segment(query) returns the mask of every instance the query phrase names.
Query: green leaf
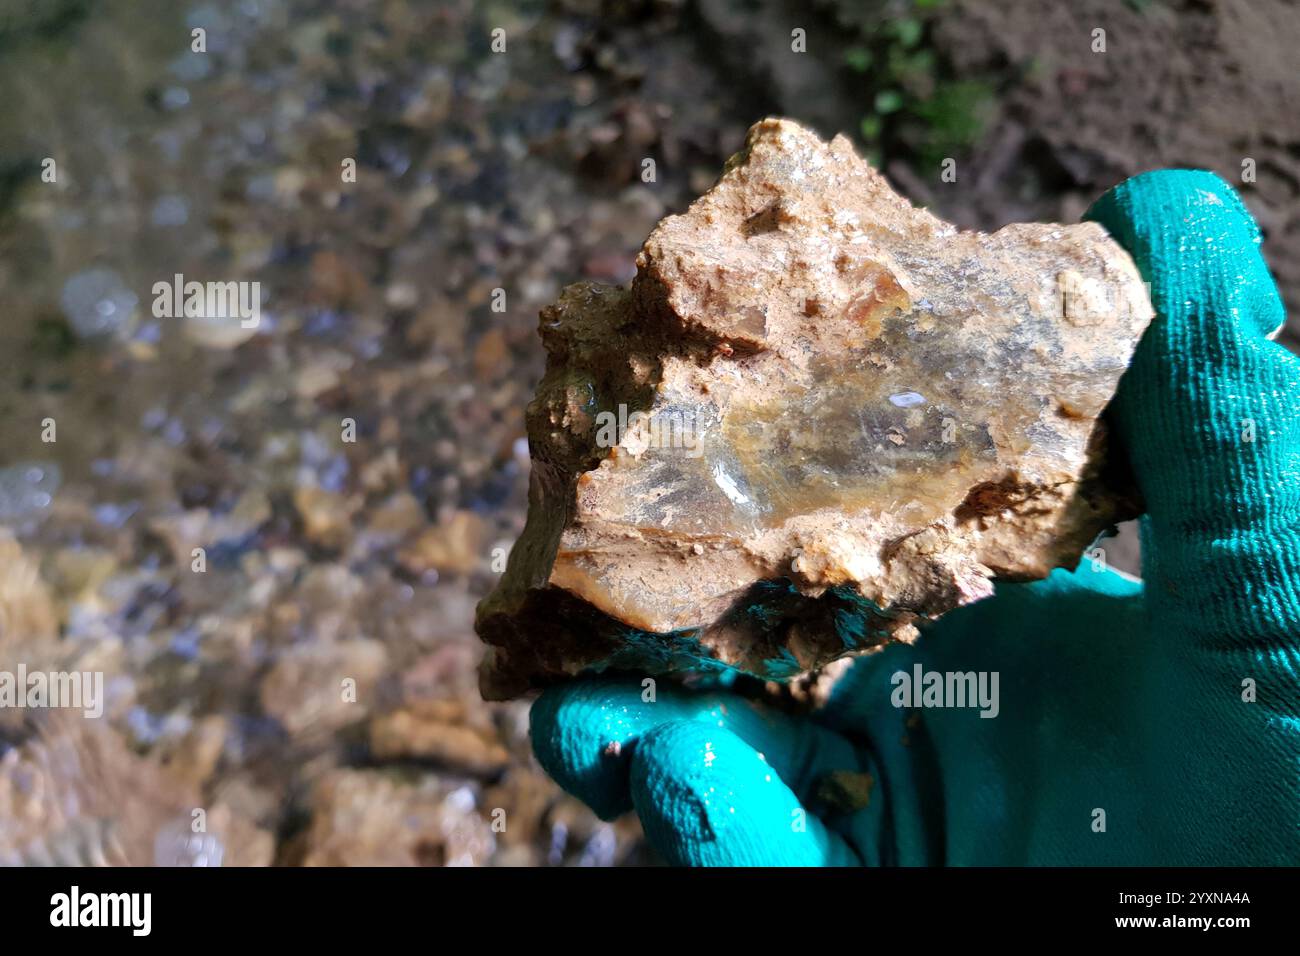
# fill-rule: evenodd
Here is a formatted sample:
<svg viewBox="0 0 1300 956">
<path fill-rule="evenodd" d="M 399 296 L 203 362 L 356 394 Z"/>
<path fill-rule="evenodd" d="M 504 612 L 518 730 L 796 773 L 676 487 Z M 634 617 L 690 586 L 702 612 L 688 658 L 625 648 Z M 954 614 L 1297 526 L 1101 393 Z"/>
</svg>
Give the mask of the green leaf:
<svg viewBox="0 0 1300 956">
<path fill-rule="evenodd" d="M 920 42 L 923 30 L 923 25 L 919 20 L 907 18 L 894 21 L 891 25 L 893 34 L 904 48 L 913 48 Z"/>
<path fill-rule="evenodd" d="M 876 114 L 887 115 L 900 109 L 903 103 L 903 96 L 897 90 L 882 90 L 876 94 L 874 103 Z"/>
<path fill-rule="evenodd" d="M 845 51 L 843 55 L 845 63 L 852 69 L 858 72 L 866 72 L 870 67 L 873 59 L 870 50 L 862 47 L 854 47 Z"/>
</svg>

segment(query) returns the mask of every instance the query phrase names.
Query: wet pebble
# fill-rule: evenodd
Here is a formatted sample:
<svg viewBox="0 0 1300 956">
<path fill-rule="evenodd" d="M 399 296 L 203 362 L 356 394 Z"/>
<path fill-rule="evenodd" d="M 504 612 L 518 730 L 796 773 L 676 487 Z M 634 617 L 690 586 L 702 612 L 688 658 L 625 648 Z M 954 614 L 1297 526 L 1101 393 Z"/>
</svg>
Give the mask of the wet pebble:
<svg viewBox="0 0 1300 956">
<path fill-rule="evenodd" d="M 80 271 L 65 281 L 60 300 L 62 310 L 75 334 L 84 340 L 97 341 L 128 338 L 133 328 L 138 297 L 126 284 L 119 274 L 112 269 L 97 266 Z"/>
</svg>

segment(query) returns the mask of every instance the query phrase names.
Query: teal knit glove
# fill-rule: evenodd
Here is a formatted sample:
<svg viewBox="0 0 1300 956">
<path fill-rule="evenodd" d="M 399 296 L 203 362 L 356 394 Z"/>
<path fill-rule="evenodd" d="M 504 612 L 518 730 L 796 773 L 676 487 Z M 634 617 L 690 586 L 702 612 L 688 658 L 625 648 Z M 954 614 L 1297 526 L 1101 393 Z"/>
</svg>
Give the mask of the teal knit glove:
<svg viewBox="0 0 1300 956">
<path fill-rule="evenodd" d="M 1157 317 L 1139 345 L 1110 411 L 1150 511 L 1142 521 L 1144 586 L 1091 562 L 1031 584 L 999 584 L 994 597 L 944 616 L 912 646 L 894 645 L 857 662 L 818 721 L 789 717 L 727 693 L 697 694 L 661 687 L 656 702 L 643 702 L 638 681 L 590 678 L 545 692 L 532 709 L 532 736 L 537 757 L 562 786 L 607 818 L 635 808 L 652 844 L 676 864 L 1292 864 L 1300 862 L 1300 361 L 1265 337 L 1283 322 L 1283 308 L 1259 250 L 1259 232 L 1233 188 L 1209 172 L 1163 171 L 1138 176 L 1104 195 L 1088 213 L 1128 249 L 1151 288 Z M 933 708 L 903 699 L 900 674 L 982 674 L 985 707 Z"/>
</svg>

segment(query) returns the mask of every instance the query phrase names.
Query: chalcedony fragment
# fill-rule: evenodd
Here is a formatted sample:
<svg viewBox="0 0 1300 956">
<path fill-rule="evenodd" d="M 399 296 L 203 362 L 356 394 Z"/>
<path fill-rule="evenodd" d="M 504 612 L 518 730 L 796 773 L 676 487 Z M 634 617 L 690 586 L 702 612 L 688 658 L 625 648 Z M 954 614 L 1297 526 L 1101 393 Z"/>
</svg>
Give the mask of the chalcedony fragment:
<svg viewBox="0 0 1300 956">
<path fill-rule="evenodd" d="M 716 185 L 681 215 L 662 220 L 644 245 L 630 289 L 578 283 L 540 315 L 548 368 L 527 413 L 532 469 L 528 522 L 499 585 L 479 607 L 477 629 L 489 646 L 481 681 L 486 696 L 503 697 L 586 670 L 613 668 L 649 673 L 728 666 L 769 680 L 794 677 L 892 638 L 909 639 L 916 623 L 990 594 L 992 578 L 1029 580 L 1074 563 L 1101 530 L 1133 513 L 1135 505 L 1108 461 L 1103 412 L 1153 311 L 1129 256 L 1097 225 L 1014 224 L 991 234 L 962 231 L 909 204 L 839 136 L 828 144 L 789 120 L 767 120 L 755 125 Z"/>
</svg>

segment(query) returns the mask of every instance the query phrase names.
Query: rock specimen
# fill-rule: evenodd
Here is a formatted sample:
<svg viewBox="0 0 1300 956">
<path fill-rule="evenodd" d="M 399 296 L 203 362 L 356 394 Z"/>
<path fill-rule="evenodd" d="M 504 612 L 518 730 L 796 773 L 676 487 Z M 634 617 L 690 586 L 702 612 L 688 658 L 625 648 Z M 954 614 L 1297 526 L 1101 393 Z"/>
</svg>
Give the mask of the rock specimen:
<svg viewBox="0 0 1300 956">
<path fill-rule="evenodd" d="M 665 218 L 645 243 L 630 290 L 576 283 L 540 315 L 548 369 L 527 414 L 533 469 L 528 520 L 500 585 L 479 607 L 477 629 L 489 646 L 482 677 L 484 695 L 501 698 L 586 669 L 620 668 L 650 673 L 730 667 L 767 679 L 790 678 L 889 639 L 911 637 L 915 623 L 990 594 L 990 578 L 1030 580 L 1074 563 L 1100 530 L 1134 512 L 1134 504 L 1106 465 L 1104 424 L 1099 419 L 1152 312 L 1141 279 L 1127 254 L 1097 225 L 1015 224 L 990 235 L 963 231 L 909 205 L 839 137 L 828 144 L 792 122 L 768 119 L 756 125 L 717 183 L 683 215 Z"/>
</svg>

